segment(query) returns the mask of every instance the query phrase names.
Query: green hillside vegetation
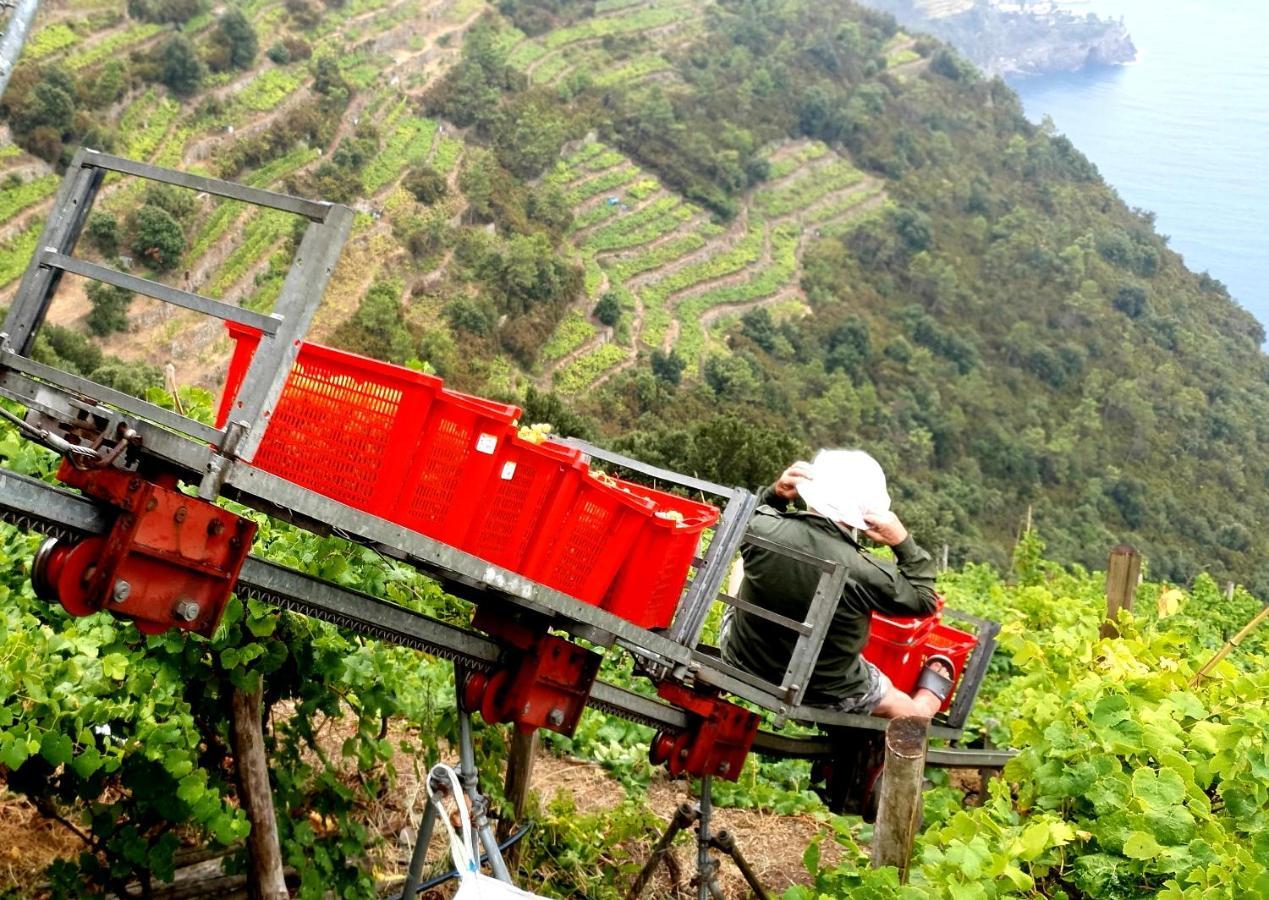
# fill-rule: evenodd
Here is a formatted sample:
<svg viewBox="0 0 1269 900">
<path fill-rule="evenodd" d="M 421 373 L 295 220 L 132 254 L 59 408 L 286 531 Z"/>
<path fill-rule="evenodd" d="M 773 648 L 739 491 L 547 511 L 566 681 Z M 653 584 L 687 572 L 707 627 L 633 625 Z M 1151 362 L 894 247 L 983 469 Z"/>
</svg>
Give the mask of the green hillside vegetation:
<svg viewBox="0 0 1269 900">
<path fill-rule="evenodd" d="M 1121 539 L 1143 548 L 1153 576 L 1185 581 L 1202 567 L 1269 596 L 1261 523 L 1269 512 L 1261 423 L 1269 409 L 1259 327 L 1213 278 L 1188 272 L 1146 214 L 1128 209 L 1066 138 L 1028 123 L 1015 96 L 933 41 L 901 34 L 891 20 L 840 0 L 725 0 L 713 3 L 546 0 L 232 3 L 217 15 L 200 2 L 86 3 L 42 17 L 0 107 L 22 152 L 0 155 L 0 179 L 10 173 L 0 228 L 0 302 L 10 297 L 50 199 L 51 175 L 78 143 L 357 206 L 359 221 L 315 326 L 314 337 L 399 361 L 422 360 L 459 387 L 526 400 L 530 417 L 566 404 L 574 429 L 665 465 L 756 487 L 792 457 L 826 445 L 864 445 L 891 471 L 896 505 L 925 543 L 960 560 L 1000 562 L 1029 513 L 1059 559 L 1093 565 Z M 201 199 L 183 221 L 182 263 L 161 276 L 261 309 L 271 305 L 295 242 L 288 223 Z M 99 204 L 127 238 L 141 196 L 113 179 Z M 220 340 L 189 346 L 190 379 L 213 387 Z M 129 341 L 167 348 L 184 318 L 160 326 L 133 317 Z"/>
</svg>

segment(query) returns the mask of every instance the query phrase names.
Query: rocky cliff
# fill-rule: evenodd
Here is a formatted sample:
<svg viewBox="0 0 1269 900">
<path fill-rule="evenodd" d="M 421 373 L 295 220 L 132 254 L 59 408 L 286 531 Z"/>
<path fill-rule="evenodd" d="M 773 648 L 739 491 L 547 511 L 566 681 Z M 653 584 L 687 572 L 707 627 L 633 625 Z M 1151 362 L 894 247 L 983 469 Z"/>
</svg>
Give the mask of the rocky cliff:
<svg viewBox="0 0 1269 900">
<path fill-rule="evenodd" d="M 1124 23 L 1091 15 L 1079 16 L 1052 6 L 1042 8 L 987 0 L 950 7 L 934 6 L 922 0 L 867 0 L 866 5 L 891 14 L 907 29 L 926 32 L 947 41 L 989 75 L 1027 75 L 1078 70 L 1085 67 L 1125 64 L 1134 61 L 1137 52 Z"/>
</svg>

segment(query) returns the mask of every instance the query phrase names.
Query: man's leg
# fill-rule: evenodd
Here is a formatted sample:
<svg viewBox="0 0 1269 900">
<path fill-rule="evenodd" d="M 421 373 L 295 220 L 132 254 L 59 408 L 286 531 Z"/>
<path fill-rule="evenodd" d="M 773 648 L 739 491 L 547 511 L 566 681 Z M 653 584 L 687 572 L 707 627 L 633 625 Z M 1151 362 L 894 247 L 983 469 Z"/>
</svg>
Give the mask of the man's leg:
<svg viewBox="0 0 1269 900">
<path fill-rule="evenodd" d="M 896 688 L 891 685 L 883 698 L 872 710 L 873 715 L 884 718 L 895 718 L 907 716 L 915 716 L 931 718 L 938 712 L 942 705 L 942 701 L 935 693 L 923 688 L 910 695 Z M 932 660 L 928 665 L 944 677 L 951 678 L 954 674 L 942 660 Z"/>
</svg>

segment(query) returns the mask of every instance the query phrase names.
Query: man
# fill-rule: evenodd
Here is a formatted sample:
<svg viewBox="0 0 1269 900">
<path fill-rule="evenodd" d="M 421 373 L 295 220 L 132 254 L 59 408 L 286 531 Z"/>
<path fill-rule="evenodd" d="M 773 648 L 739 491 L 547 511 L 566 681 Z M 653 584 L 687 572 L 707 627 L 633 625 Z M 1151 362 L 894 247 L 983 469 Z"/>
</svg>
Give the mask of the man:
<svg viewBox="0 0 1269 900">
<path fill-rule="evenodd" d="M 899 518 L 890 509 L 884 474 L 874 459 L 861 451 L 821 451 L 814 464 L 795 462 L 760 496 L 760 504 L 749 526 L 750 533 L 845 566 L 847 578 L 805 697 L 806 703 L 888 718 L 935 715 L 952 688 L 953 665 L 943 656 L 931 658 L 912 696 L 894 687 L 887 676 L 860 655 L 868 637 L 872 611 L 899 616 L 930 616 L 937 608 L 934 588 L 935 564 L 930 554 L 917 545 Z M 804 618 L 821 574 L 819 570 L 770 551 L 746 544 L 742 551 L 745 572 L 739 598 L 799 621 Z M 778 684 L 794 649 L 796 635 L 752 614 L 729 608 L 720 642 L 724 661 Z M 892 548 L 896 562 L 883 561 L 862 549 L 853 531 Z"/>
</svg>

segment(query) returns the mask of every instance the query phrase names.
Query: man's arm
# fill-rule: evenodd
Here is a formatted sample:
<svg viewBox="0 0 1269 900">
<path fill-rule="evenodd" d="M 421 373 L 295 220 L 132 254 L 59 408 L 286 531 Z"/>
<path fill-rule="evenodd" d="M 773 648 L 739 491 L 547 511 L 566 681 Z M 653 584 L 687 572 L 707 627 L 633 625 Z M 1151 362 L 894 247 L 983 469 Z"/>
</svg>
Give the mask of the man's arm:
<svg viewBox="0 0 1269 900">
<path fill-rule="evenodd" d="M 783 511 L 791 501 L 798 509 L 805 509 L 805 504 L 798 492 L 798 484 L 809 477 L 810 464 L 804 461 L 797 461 L 790 466 L 773 484 L 763 489 L 758 498 L 759 505 L 768 505 Z"/>
<path fill-rule="evenodd" d="M 928 616 L 937 609 L 935 586 L 937 566 L 932 556 L 917 544 L 906 528 L 892 511 L 882 514 L 865 516 L 865 521 L 870 527 L 865 533 L 871 538 L 892 548 L 897 564 L 890 573 L 893 579 L 891 591 L 870 591 L 874 608 L 885 614 L 905 616 Z"/>
</svg>

